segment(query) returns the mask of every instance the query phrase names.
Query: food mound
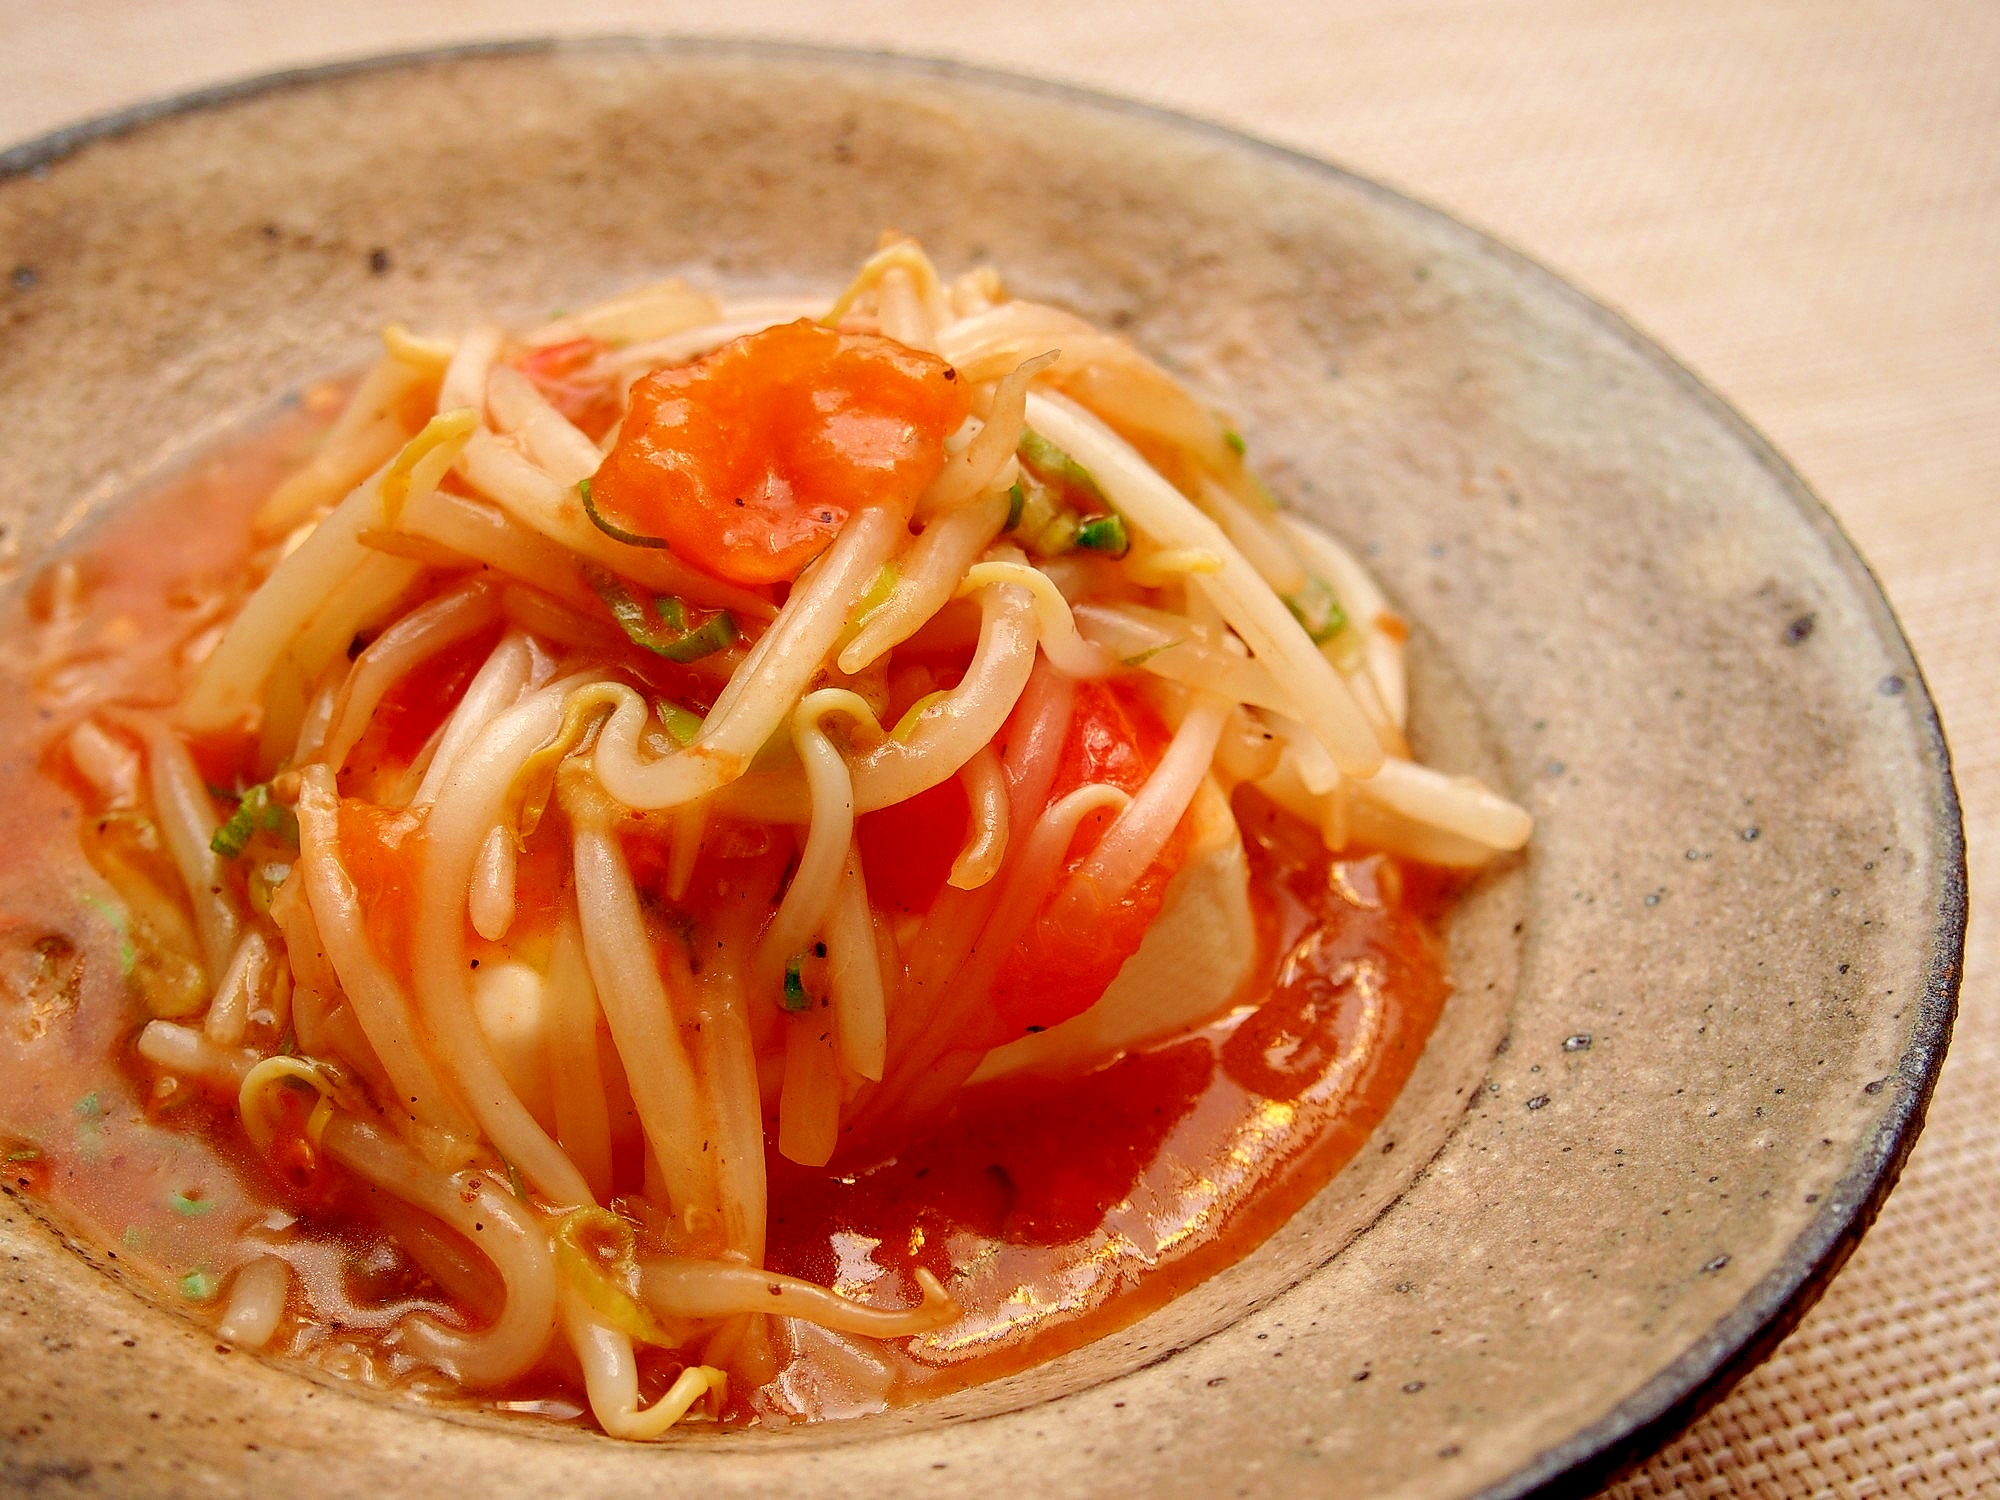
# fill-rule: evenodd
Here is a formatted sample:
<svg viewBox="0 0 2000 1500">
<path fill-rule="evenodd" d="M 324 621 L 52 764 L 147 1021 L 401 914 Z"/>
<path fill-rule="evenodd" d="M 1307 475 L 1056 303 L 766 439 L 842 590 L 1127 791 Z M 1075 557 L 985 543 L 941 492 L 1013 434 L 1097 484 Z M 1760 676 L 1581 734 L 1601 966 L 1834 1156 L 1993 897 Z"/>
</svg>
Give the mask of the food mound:
<svg viewBox="0 0 2000 1500">
<path fill-rule="evenodd" d="M 1251 1247 L 1350 1155 L 1391 1101 L 1447 994 L 1435 928 L 1448 880 L 1526 842 L 1526 814 L 1480 785 L 1418 764 L 1405 741 L 1404 625 L 1347 550 L 1273 501 L 1236 431 L 1124 340 L 1006 291 L 990 269 L 945 281 L 915 243 L 891 237 L 833 302 L 726 304 L 671 282 L 514 332 L 486 323 L 448 341 L 388 328 L 380 362 L 118 516 L 24 591 L 0 739 L 19 872 L 0 881 L 7 994 L 0 1108 L 9 1178 L 235 1342 L 399 1389 L 658 1437 L 683 1420 L 778 1423 L 867 1410 L 1018 1368 L 1119 1326 Z"/>
</svg>

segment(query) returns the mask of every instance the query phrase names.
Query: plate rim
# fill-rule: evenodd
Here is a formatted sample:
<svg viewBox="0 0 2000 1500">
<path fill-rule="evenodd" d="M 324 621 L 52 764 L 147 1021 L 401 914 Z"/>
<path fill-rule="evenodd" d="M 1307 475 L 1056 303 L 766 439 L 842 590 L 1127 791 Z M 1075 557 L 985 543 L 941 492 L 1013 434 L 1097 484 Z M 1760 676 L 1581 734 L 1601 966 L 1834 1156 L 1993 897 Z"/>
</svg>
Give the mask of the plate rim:
<svg viewBox="0 0 2000 1500">
<path fill-rule="evenodd" d="M 946 80 L 1086 107 L 1265 156 L 1448 228 L 1570 306 L 1670 380 L 1744 447 L 1828 548 L 1832 563 L 1848 575 L 1890 653 L 1933 780 L 1930 839 L 1939 879 L 1930 964 L 1906 1045 L 1890 1076 L 1902 1085 L 1876 1130 L 1860 1143 L 1853 1162 L 1769 1271 L 1683 1352 L 1594 1422 L 1542 1450 L 1471 1500 L 1589 1496 L 1615 1473 L 1649 1458 L 1722 1398 L 1793 1330 L 1827 1288 L 1876 1218 L 1919 1136 L 1949 1045 L 1961 982 L 1969 895 L 1962 811 L 1940 714 L 1906 633 L 1880 581 L 1829 507 L 1761 430 L 1681 359 L 1619 312 L 1506 240 L 1423 199 L 1336 163 L 1203 116 L 1084 86 L 964 61 L 896 51 L 744 36 L 608 31 L 467 40 L 357 55 L 224 79 L 83 118 L 0 150 L 0 184 L 44 175 L 51 166 L 87 148 L 181 116 L 352 76 L 459 61 L 608 52 L 793 60 Z"/>
</svg>

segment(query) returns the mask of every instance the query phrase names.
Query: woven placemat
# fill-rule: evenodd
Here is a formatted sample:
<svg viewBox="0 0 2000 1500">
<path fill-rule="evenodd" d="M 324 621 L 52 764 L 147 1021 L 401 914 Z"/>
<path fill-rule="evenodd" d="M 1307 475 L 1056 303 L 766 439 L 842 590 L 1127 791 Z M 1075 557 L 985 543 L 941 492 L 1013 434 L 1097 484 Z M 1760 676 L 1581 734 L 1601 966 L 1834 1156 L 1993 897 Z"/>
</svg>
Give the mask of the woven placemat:
<svg viewBox="0 0 2000 1500">
<path fill-rule="evenodd" d="M 0 140 L 13 141 L 79 117 L 162 93 L 282 66 L 474 36 L 620 30 L 757 34 L 946 55 L 1071 80 L 1221 119 L 1383 178 L 1495 232 L 1628 313 L 1726 393 L 1793 458 L 1847 526 L 1898 608 L 1944 712 L 1967 816 L 1975 905 L 1958 1034 L 1923 1138 L 1876 1228 L 1797 1333 L 1691 1431 L 1608 1493 L 1621 1497 L 2000 1493 L 2000 1003 L 1988 892 L 2000 885 L 2000 698 L 1990 664 L 2000 625 L 2000 14 L 1994 0 L 1429 0 L 1262 0 L 1245 4 L 1027 0 L 1000 7 L 933 6 L 921 0 L 683 0 L 568 0 L 557 14 L 542 4 L 353 0 L 339 6 L 253 0 L 0 1 Z"/>
</svg>

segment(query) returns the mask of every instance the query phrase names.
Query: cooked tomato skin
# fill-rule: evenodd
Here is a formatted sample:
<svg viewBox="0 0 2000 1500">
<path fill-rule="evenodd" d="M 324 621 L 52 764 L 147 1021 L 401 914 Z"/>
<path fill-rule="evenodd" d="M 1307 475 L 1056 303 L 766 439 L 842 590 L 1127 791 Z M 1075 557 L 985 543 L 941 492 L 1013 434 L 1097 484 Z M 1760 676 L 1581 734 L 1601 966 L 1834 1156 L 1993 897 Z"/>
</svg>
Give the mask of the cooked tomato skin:
<svg viewBox="0 0 2000 1500">
<path fill-rule="evenodd" d="M 1057 900 L 1077 866 L 1087 857 L 1115 815 L 1102 810 L 1082 820 L 1066 860 L 1064 874 L 1052 887 L 1038 916 L 1000 969 L 979 1031 L 966 1039 L 965 1045 L 990 1048 L 1067 1020 L 1094 1004 L 1139 946 L 1163 904 L 1166 887 L 1186 860 L 1189 838 L 1185 817 L 1153 863 L 1115 903 L 1085 902 L 1065 920 L 1057 914 Z M 1112 785 L 1135 795 L 1161 759 L 1171 739 L 1169 731 L 1136 693 L 1119 683 L 1086 682 L 1079 685 L 1074 712 L 1049 800 L 1050 806 L 1081 786 L 1094 783 Z"/>
<path fill-rule="evenodd" d="M 871 898 L 893 910 L 921 915 L 929 909 L 944 886 L 952 866 L 965 843 L 969 822 L 968 802 L 961 783 L 955 776 L 909 799 L 858 817 L 855 827 Z"/>
<path fill-rule="evenodd" d="M 803 320 L 747 336 L 692 364 L 654 371 L 635 384 L 619 439 L 592 481 L 592 499 L 607 520 L 633 533 L 662 538 L 676 552 L 717 577 L 749 586 L 788 581 L 828 544 L 852 511 L 872 503 L 907 511 L 945 463 L 944 440 L 968 415 L 964 383 L 937 357 L 875 335 L 840 333 Z"/>
<path fill-rule="evenodd" d="M 600 372 L 599 360 L 611 347 L 597 338 L 587 337 L 532 350 L 518 357 L 513 363 L 557 410 L 593 440 L 598 440 L 618 421 L 621 406 L 615 380 Z"/>
<path fill-rule="evenodd" d="M 363 800 L 342 797 L 339 806 L 339 849 L 341 860 L 356 888 L 370 938 L 379 958 L 401 975 L 409 976 L 424 828 L 423 816 L 404 809 L 385 808 Z"/>
</svg>

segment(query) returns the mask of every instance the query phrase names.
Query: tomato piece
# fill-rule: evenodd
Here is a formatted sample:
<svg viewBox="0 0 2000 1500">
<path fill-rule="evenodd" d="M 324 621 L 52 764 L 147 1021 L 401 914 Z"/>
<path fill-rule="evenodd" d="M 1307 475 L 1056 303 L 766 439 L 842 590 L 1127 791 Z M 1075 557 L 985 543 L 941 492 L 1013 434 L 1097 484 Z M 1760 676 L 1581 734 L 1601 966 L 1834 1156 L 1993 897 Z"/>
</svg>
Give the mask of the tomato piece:
<svg viewBox="0 0 2000 1500">
<path fill-rule="evenodd" d="M 451 713 L 498 640 L 500 629 L 498 625 L 435 653 L 403 675 L 381 699 L 363 735 L 351 753 L 342 779 L 348 790 L 371 800 L 382 800 L 368 794 L 384 793 L 404 776 L 431 737 Z"/>
<path fill-rule="evenodd" d="M 421 814 L 344 797 L 339 806 L 339 843 L 341 859 L 356 888 L 369 934 L 381 960 L 406 981 L 411 973 L 411 939 L 419 885 L 423 822 Z"/>
<path fill-rule="evenodd" d="M 852 511 L 871 502 L 907 510 L 944 465 L 944 441 L 969 412 L 962 381 L 939 358 L 879 336 L 836 332 L 803 320 L 741 338 L 694 364 L 653 371 L 635 384 L 619 440 L 592 481 L 592 500 L 606 520 L 631 533 L 661 538 L 676 552 L 714 576 L 750 586 L 789 580 L 828 544 Z"/>
<path fill-rule="evenodd" d="M 961 783 L 954 777 L 902 802 L 863 815 L 856 820 L 856 837 L 872 899 L 894 910 L 920 915 L 929 910 L 945 883 L 951 868 L 965 841 L 970 817 L 968 802 Z"/>
<path fill-rule="evenodd" d="M 1068 855 L 1063 878 L 1055 882 L 1038 916 L 999 970 L 981 1030 L 966 1040 L 967 1047 L 992 1047 L 1062 1022 L 1092 1006 L 1138 947 L 1163 906 L 1166 888 L 1186 860 L 1189 838 L 1185 817 L 1157 858 L 1126 893 L 1108 907 L 1089 902 L 1065 920 L 1054 908 L 1071 872 L 1085 859 L 1115 815 L 1103 810 L 1082 820 Z M 1172 735 L 1137 694 L 1119 684 L 1087 682 L 1078 686 L 1074 713 L 1048 800 L 1052 804 L 1084 784 L 1105 783 L 1136 794 L 1163 756 Z"/>
<path fill-rule="evenodd" d="M 611 347 L 596 338 L 586 337 L 530 351 L 512 362 L 556 409 L 595 442 L 617 422 L 621 408 L 615 377 L 599 365 L 599 357 Z"/>
</svg>

